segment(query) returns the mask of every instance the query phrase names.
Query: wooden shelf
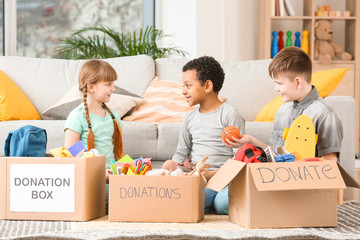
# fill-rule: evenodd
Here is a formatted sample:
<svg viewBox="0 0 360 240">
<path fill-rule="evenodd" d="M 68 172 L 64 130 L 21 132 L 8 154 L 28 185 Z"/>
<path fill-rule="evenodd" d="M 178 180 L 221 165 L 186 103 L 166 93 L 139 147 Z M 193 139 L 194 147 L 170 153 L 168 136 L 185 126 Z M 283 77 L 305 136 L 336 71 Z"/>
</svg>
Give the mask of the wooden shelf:
<svg viewBox="0 0 360 240">
<path fill-rule="evenodd" d="M 313 63 L 313 72 L 337 68 L 349 67 L 350 69 L 345 76 L 343 80 L 332 95 L 346 95 L 354 97 L 356 102 L 356 152 L 359 153 L 360 145 L 360 129 L 359 125 L 360 121 L 360 46 L 360 0 L 291 0 L 295 11 L 296 16 L 273 16 L 271 12 L 273 0 L 258 0 L 258 22 L 257 59 L 267 59 L 271 58 L 271 53 L 272 31 L 283 31 L 284 33 L 289 30 L 293 32 L 307 30 L 309 33 L 309 55 Z M 314 51 L 313 47 L 315 42 L 315 36 L 314 32 L 315 24 L 319 20 L 334 20 L 333 27 L 335 36 L 339 38 L 341 43 L 335 40 L 343 50 L 352 54 L 354 60 L 348 61 L 344 61 L 336 59 L 332 61 L 330 65 L 324 65 L 314 58 Z M 315 16 L 315 11 L 318 5 L 332 5 L 332 11 L 350 11 L 350 17 L 325 17 Z M 336 35 L 337 28 L 341 35 Z M 286 41 L 285 35 L 283 40 Z M 292 26 L 287 28 L 284 26 Z"/>
</svg>

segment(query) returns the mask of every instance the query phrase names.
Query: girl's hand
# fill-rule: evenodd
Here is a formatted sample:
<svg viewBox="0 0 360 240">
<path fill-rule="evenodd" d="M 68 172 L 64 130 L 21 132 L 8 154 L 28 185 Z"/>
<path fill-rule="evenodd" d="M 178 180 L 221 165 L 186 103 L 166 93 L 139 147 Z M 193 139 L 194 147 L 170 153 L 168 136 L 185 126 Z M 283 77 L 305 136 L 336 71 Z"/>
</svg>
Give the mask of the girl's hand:
<svg viewBox="0 0 360 240">
<path fill-rule="evenodd" d="M 112 169 L 107 169 L 105 170 L 106 176 L 106 183 L 109 183 L 109 176 L 113 174 L 113 173 Z"/>
<path fill-rule="evenodd" d="M 238 148 L 242 146 L 246 143 L 251 143 L 252 141 L 252 137 L 251 135 L 241 134 L 241 138 L 239 139 L 237 139 L 233 137 L 232 138 L 234 142 L 233 142 L 228 139 L 227 138 L 225 143 L 225 141 L 222 141 L 225 146 L 231 148 Z"/>
</svg>

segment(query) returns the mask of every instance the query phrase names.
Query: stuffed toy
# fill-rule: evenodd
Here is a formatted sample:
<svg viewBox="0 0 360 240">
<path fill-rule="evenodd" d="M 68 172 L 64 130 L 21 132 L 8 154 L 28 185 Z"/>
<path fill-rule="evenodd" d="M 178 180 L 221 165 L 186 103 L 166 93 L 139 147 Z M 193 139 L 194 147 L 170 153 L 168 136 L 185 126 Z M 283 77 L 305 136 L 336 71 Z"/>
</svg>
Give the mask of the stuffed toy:
<svg viewBox="0 0 360 240">
<path fill-rule="evenodd" d="M 352 60 L 352 55 L 347 52 L 342 52 L 342 49 L 332 40 L 333 36 L 333 32 L 332 25 L 333 20 L 320 20 L 315 22 L 315 38 L 316 36 L 314 51 L 314 58 L 319 60 L 322 64 L 330 64 L 332 59 L 334 59 L 335 56 L 343 60 Z"/>
</svg>

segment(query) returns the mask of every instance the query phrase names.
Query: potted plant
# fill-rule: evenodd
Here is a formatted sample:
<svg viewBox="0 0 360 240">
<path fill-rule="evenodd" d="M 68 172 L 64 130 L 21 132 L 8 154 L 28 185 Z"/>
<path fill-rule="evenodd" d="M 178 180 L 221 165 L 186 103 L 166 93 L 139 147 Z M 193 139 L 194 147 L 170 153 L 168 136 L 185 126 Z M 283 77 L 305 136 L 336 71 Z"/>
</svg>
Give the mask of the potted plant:
<svg viewBox="0 0 360 240">
<path fill-rule="evenodd" d="M 56 55 L 57 58 L 72 59 L 87 59 L 96 58 L 100 59 L 105 58 L 109 58 L 123 56 L 130 56 L 144 54 L 151 56 L 154 60 L 158 58 L 168 57 L 172 55 L 180 55 L 184 57 L 189 53 L 175 47 L 159 47 L 157 44 L 158 41 L 169 36 L 164 34 L 162 30 L 160 30 L 153 26 L 147 27 L 138 31 L 133 31 L 132 33 L 123 31 L 118 32 L 105 26 L 101 26 L 99 27 L 86 27 L 75 31 L 68 37 L 62 38 L 58 40 L 59 44 L 55 49 Z"/>
</svg>

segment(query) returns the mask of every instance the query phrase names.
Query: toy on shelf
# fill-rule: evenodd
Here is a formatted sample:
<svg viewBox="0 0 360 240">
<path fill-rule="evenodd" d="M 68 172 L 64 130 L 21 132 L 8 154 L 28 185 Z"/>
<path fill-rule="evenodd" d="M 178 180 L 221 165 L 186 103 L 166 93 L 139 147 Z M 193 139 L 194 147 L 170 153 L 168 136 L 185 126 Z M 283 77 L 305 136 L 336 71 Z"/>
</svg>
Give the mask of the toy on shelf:
<svg viewBox="0 0 360 240">
<path fill-rule="evenodd" d="M 341 17 L 341 11 L 332 11 L 330 5 L 319 5 L 318 4 L 317 9 L 315 12 L 315 16 L 320 17 Z M 343 12 L 343 16 L 346 17 L 350 17 L 350 11 L 346 10 Z"/>
<path fill-rule="evenodd" d="M 278 33 L 279 37 L 278 44 L 278 51 L 281 51 L 284 47 L 284 41 L 283 39 L 284 33 L 283 31 L 279 31 Z"/>
<path fill-rule="evenodd" d="M 304 30 L 302 35 L 303 35 L 301 46 L 301 48 L 305 53 L 309 54 L 309 41 L 308 37 L 309 33 L 307 30 Z"/>
<path fill-rule="evenodd" d="M 285 47 L 289 47 L 292 46 L 292 42 L 291 38 L 292 34 L 292 31 L 287 31 L 287 37 Z"/>
<path fill-rule="evenodd" d="M 285 140 L 284 148 L 289 152 L 296 152 L 296 156 L 300 159 L 311 158 L 315 157 L 316 144 L 317 140 L 317 135 L 315 132 L 315 128 L 311 118 L 306 115 L 301 115 L 295 119 L 290 128 L 285 128 L 283 135 L 283 140 Z"/>
<path fill-rule="evenodd" d="M 272 34 L 273 38 L 272 39 L 271 54 L 271 58 L 275 57 L 275 56 L 279 51 L 278 43 L 277 38 L 278 33 L 275 31 L 273 31 Z"/>
<path fill-rule="evenodd" d="M 295 39 L 294 46 L 301 48 L 299 47 L 301 47 L 300 40 L 300 32 L 296 31 L 298 32 L 295 32 Z"/>
<path fill-rule="evenodd" d="M 319 59 L 320 62 L 324 64 L 330 64 L 332 59 L 333 60 L 335 56 L 343 60 L 352 60 L 352 55 L 347 52 L 342 52 L 341 47 L 332 40 L 333 36 L 333 32 L 332 25 L 333 20 L 320 20 L 315 22 L 315 36 L 314 57 L 315 59 Z"/>
<path fill-rule="evenodd" d="M 239 129 L 233 126 L 228 126 L 223 129 L 221 136 L 224 142 L 226 142 L 227 139 L 231 141 L 232 142 L 234 142 L 233 137 L 240 140 L 241 136 Z"/>
</svg>

